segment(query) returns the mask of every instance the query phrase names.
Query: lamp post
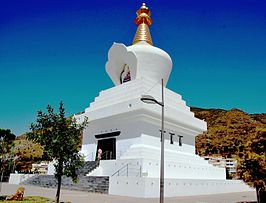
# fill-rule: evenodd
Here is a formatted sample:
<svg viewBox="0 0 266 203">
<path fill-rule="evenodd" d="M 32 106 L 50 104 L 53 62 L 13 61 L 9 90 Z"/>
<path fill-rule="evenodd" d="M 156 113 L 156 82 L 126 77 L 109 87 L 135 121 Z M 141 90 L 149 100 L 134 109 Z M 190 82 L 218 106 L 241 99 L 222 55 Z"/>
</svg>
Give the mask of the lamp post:
<svg viewBox="0 0 266 203">
<path fill-rule="evenodd" d="M 161 102 L 158 101 L 153 97 L 149 95 L 142 95 L 141 99 L 140 100 L 145 103 L 150 104 L 157 104 L 161 106 L 162 107 L 161 120 L 161 152 L 160 169 L 160 203 L 163 203 L 164 201 L 164 91 L 163 78 L 161 81 L 161 98 L 162 98 Z"/>
</svg>

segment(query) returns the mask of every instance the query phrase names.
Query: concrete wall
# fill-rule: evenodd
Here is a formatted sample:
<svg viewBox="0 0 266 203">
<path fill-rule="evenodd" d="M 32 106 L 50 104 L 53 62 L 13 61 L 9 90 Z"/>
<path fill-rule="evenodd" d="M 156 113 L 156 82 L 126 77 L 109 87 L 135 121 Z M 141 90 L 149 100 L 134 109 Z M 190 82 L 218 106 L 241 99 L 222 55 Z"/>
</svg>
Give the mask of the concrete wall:
<svg viewBox="0 0 266 203">
<path fill-rule="evenodd" d="M 153 178 L 158 178 L 160 173 L 160 160 L 149 159 L 145 158 L 146 159 L 131 159 L 109 160 L 102 160 L 98 168 L 97 168 L 88 175 L 93 176 L 111 176 L 120 169 L 124 168 L 122 173 L 120 171 L 120 176 L 132 176 L 134 177 L 139 176 L 143 176 Z M 225 168 L 215 167 L 209 164 L 208 165 L 207 161 L 202 162 L 206 164 L 204 164 L 191 161 L 192 162 L 181 162 L 165 161 L 164 169 L 165 171 L 165 178 L 184 179 L 192 179 L 221 180 L 225 180 L 226 178 Z M 123 171 L 128 170 L 127 173 L 123 172 Z M 128 167 L 124 167 L 127 165 L 128 163 Z"/>
<path fill-rule="evenodd" d="M 198 195 L 203 195 L 223 193 L 227 193 L 248 191 L 252 191 L 254 190 L 246 185 L 246 184 L 239 180 L 198 180 L 176 179 L 165 179 L 164 187 L 164 191 L 165 197 L 191 196 Z M 134 177 L 116 177 L 110 177 L 109 184 L 109 194 L 116 195 L 151 198 L 154 197 L 159 197 L 159 178 L 150 178 L 144 177 L 140 178 Z"/>
<path fill-rule="evenodd" d="M 19 184 L 24 181 L 25 181 L 30 178 L 36 176 L 35 174 L 19 174 L 11 173 L 10 176 L 9 180 L 9 184 Z"/>
<path fill-rule="evenodd" d="M 140 159 L 136 159 L 126 160 L 121 159 L 119 160 L 101 160 L 100 163 L 99 167 L 92 171 L 89 175 L 90 176 L 111 176 L 116 172 L 122 168 L 123 168 L 120 173 L 120 175 L 125 176 L 131 176 L 135 177 L 140 174 L 141 161 Z M 130 164 L 128 167 L 125 165 Z"/>
</svg>

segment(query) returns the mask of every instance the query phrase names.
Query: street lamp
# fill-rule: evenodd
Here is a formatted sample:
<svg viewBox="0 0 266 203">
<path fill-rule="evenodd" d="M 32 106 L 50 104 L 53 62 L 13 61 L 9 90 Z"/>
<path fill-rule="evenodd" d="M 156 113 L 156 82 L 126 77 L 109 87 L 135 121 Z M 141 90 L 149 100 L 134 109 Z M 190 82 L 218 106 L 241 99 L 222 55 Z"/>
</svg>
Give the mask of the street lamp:
<svg viewBox="0 0 266 203">
<path fill-rule="evenodd" d="M 163 78 L 161 81 L 161 90 L 162 98 L 161 102 L 158 101 L 153 97 L 149 95 L 142 95 L 140 99 L 143 102 L 149 104 L 157 104 L 161 106 L 162 107 L 161 120 L 161 148 L 160 173 L 160 203 L 163 203 L 164 201 L 164 95 Z"/>
</svg>

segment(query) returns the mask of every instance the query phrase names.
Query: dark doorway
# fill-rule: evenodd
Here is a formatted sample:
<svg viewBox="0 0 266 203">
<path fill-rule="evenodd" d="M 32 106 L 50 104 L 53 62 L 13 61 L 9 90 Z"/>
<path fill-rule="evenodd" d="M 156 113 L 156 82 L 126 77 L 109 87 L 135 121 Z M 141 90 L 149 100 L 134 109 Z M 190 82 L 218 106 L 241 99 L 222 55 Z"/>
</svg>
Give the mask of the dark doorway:
<svg viewBox="0 0 266 203">
<path fill-rule="evenodd" d="M 116 159 L 116 138 L 111 138 L 107 139 L 104 139 L 98 140 L 97 150 L 97 154 L 96 159 L 98 155 L 98 149 L 101 149 L 102 151 L 102 155 L 101 159 L 104 160 Z"/>
</svg>

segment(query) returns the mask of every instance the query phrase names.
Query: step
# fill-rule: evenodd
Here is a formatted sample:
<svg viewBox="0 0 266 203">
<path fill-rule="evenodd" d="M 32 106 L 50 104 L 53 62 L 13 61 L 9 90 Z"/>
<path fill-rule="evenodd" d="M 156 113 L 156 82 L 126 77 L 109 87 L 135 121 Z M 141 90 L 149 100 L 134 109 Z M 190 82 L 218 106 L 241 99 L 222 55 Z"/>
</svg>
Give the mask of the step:
<svg viewBox="0 0 266 203">
<path fill-rule="evenodd" d="M 71 178 L 63 176 L 62 178 L 62 182 L 61 187 L 64 189 L 74 190 L 91 192 L 108 194 L 109 184 L 109 177 L 103 176 L 92 176 L 86 177 L 88 176 L 83 176 L 79 177 L 79 181 L 76 183 L 73 182 Z M 42 187 L 55 188 L 57 187 L 57 181 L 54 176 L 50 175 L 37 175 L 21 183 L 21 184 L 28 185 L 33 185 Z"/>
</svg>

